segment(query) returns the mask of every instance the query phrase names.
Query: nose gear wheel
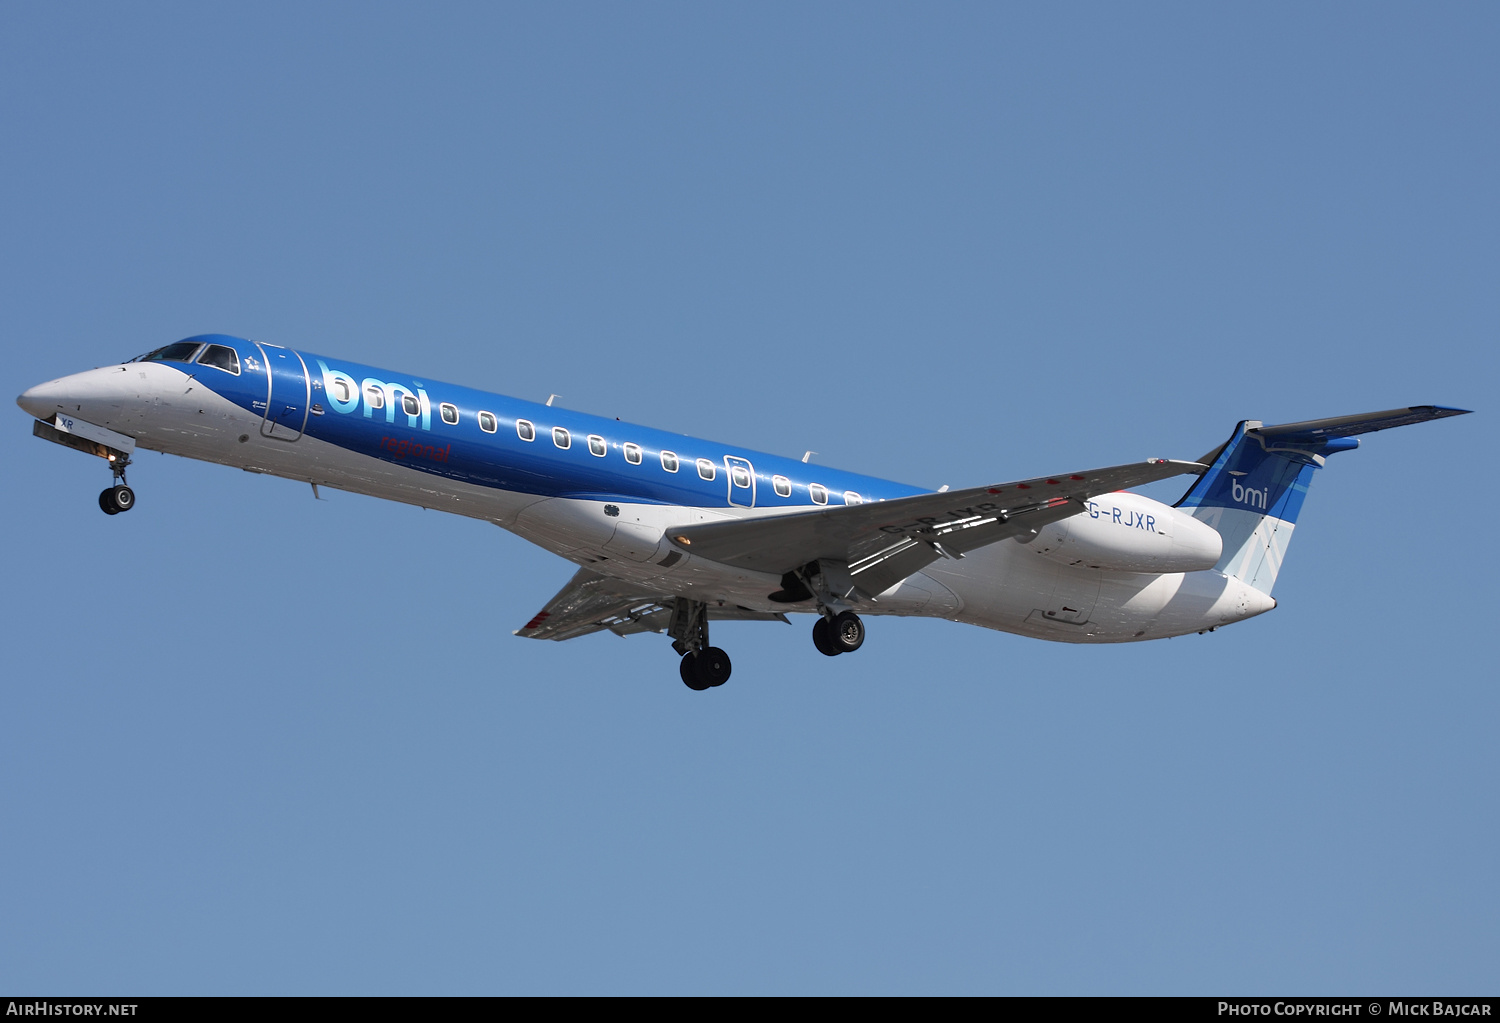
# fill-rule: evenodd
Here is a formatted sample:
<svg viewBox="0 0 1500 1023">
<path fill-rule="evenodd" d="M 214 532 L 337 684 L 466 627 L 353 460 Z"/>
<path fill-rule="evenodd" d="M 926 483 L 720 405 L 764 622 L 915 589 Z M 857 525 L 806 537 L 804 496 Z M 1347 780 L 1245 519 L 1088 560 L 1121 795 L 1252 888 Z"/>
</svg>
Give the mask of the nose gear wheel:
<svg viewBox="0 0 1500 1023">
<path fill-rule="evenodd" d="M 129 510 L 134 507 L 135 497 L 132 489 L 128 485 L 121 484 L 106 489 L 100 493 L 98 501 L 101 510 L 110 516 Z"/>
</svg>

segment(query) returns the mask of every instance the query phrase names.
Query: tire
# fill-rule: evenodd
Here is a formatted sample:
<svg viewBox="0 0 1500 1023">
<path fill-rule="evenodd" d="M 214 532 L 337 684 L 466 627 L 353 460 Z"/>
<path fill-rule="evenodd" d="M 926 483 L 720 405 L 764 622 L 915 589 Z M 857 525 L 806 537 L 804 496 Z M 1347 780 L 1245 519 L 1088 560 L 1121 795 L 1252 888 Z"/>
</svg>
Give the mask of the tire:
<svg viewBox="0 0 1500 1023">
<path fill-rule="evenodd" d="M 125 485 L 118 485 L 109 491 L 113 505 L 118 512 L 125 512 L 134 507 L 135 497 L 132 489 Z"/>
<path fill-rule="evenodd" d="M 831 629 L 831 636 L 833 643 L 842 652 L 853 652 L 859 649 L 865 638 L 865 627 L 858 615 L 851 611 L 844 611 L 834 618 Z"/>
<path fill-rule="evenodd" d="M 732 668 L 730 658 L 723 649 L 715 647 L 709 647 L 698 654 L 695 670 L 700 680 L 704 682 L 710 687 L 722 686 L 729 679 Z"/>
<path fill-rule="evenodd" d="M 831 634 L 828 620 L 820 615 L 813 626 L 813 642 L 818 651 L 827 656 L 836 656 L 842 652 L 835 642 Z"/>
<path fill-rule="evenodd" d="M 681 658 L 679 668 L 681 679 L 688 688 L 697 691 L 703 691 L 710 688 L 710 684 L 701 680 L 698 675 L 697 668 L 698 654 L 690 652 Z"/>
<path fill-rule="evenodd" d="M 99 507 L 105 514 L 110 515 L 118 514 L 118 508 L 115 507 L 113 500 L 113 493 L 112 489 L 107 488 L 100 493 L 98 500 Z"/>
</svg>

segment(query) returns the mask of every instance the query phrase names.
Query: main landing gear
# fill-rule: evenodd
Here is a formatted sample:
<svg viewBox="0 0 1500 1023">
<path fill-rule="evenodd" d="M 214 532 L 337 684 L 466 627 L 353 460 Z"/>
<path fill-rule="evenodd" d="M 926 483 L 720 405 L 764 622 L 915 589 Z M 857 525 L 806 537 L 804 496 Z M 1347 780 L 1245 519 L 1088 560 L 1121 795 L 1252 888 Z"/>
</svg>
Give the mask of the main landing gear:
<svg viewBox="0 0 1500 1023">
<path fill-rule="evenodd" d="M 812 632 L 814 644 L 818 651 L 830 657 L 845 653 L 851 653 L 859 649 L 865 639 L 865 625 L 857 614 L 846 610 L 835 615 L 826 613 L 817 619 Z"/>
<path fill-rule="evenodd" d="M 675 598 L 671 622 L 667 631 L 673 638 L 673 648 L 682 655 L 679 668 L 681 679 L 690 689 L 701 691 L 723 685 L 729 679 L 732 668 L 730 658 L 724 650 L 709 645 L 708 634 L 707 607 L 705 603 L 684 598 Z"/>
<path fill-rule="evenodd" d="M 114 480 L 114 484 L 100 493 L 98 500 L 100 509 L 108 515 L 113 515 L 133 509 L 135 503 L 134 491 L 127 485 L 125 471 L 129 461 L 128 455 L 113 454 L 108 457 Z"/>
<path fill-rule="evenodd" d="M 701 691 L 722 685 L 729 679 L 732 668 L 730 660 L 726 652 L 719 648 L 709 647 L 697 652 L 690 651 L 681 657 L 679 669 L 682 680 L 690 689 Z"/>
<path fill-rule="evenodd" d="M 707 603 L 674 597 L 671 620 L 667 630 L 673 641 L 672 646 L 681 656 L 679 671 L 683 683 L 690 689 L 702 691 L 722 685 L 729 679 L 732 668 L 730 658 L 724 650 L 710 645 L 708 636 Z M 865 640 L 865 624 L 855 612 L 847 610 L 836 613 L 824 606 L 813 628 L 814 644 L 820 652 L 830 657 L 859 650 Z"/>
<path fill-rule="evenodd" d="M 847 565 L 836 562 L 813 561 L 801 568 L 783 574 L 781 589 L 768 595 L 769 600 L 779 603 L 797 603 L 805 601 L 816 601 L 819 617 L 813 626 L 813 642 L 818 651 L 829 657 L 858 650 L 865 640 L 865 626 L 859 616 L 849 608 L 849 598 L 875 600 L 861 591 L 850 576 Z"/>
</svg>

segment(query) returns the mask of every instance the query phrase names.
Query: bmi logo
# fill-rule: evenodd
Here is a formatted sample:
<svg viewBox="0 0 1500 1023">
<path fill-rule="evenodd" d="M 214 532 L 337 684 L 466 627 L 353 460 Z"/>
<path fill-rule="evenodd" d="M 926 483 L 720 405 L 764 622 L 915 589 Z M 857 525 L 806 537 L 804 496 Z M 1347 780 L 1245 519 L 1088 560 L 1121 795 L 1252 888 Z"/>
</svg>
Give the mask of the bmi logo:
<svg viewBox="0 0 1500 1023">
<path fill-rule="evenodd" d="M 1238 480 L 1234 479 L 1231 483 L 1233 501 L 1264 510 L 1268 509 L 1268 502 L 1269 488 L 1257 489 L 1242 486 Z"/>
</svg>

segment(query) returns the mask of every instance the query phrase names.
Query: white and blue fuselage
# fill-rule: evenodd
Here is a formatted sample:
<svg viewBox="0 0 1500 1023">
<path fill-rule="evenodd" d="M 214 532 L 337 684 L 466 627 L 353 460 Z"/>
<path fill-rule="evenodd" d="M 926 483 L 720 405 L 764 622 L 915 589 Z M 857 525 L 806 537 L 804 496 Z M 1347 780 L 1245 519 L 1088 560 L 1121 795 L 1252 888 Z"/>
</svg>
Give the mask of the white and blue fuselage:
<svg viewBox="0 0 1500 1023">
<path fill-rule="evenodd" d="M 135 360 L 69 376 L 30 389 L 17 401 L 49 431 L 123 439 L 100 447 L 126 460 L 133 446 L 485 519 L 632 591 L 765 618 L 793 611 L 934 616 L 1039 638 L 1077 642 L 1119 642 L 1201 632 L 1274 608 L 1269 582 L 1229 567 L 1247 557 L 1244 536 L 1233 551 L 1213 522 L 1243 512 L 1252 550 L 1258 544 L 1279 561 L 1296 514 L 1277 516 L 1278 501 L 1300 500 L 1307 480 L 1294 472 L 1265 480 L 1220 464 L 1175 463 L 1201 473 L 1197 506 L 1175 508 L 1123 491 L 1075 496 L 1066 516 L 953 556 L 929 536 L 917 536 L 943 555 L 871 594 L 854 586 L 834 597 L 820 579 L 768 559 L 699 556 L 685 530 L 710 524 L 823 512 L 831 524 L 855 518 L 841 509 L 932 495 L 928 490 L 760 452 L 230 336 L 204 334 Z M 1330 449 L 1307 442 L 1305 429 L 1293 445 L 1305 465 L 1319 465 Z M 1222 470 L 1226 499 L 1215 504 L 1201 485 Z M 1245 444 L 1230 443 L 1217 456 L 1244 458 Z M 1262 463 L 1273 447 L 1259 443 Z"/>
</svg>

